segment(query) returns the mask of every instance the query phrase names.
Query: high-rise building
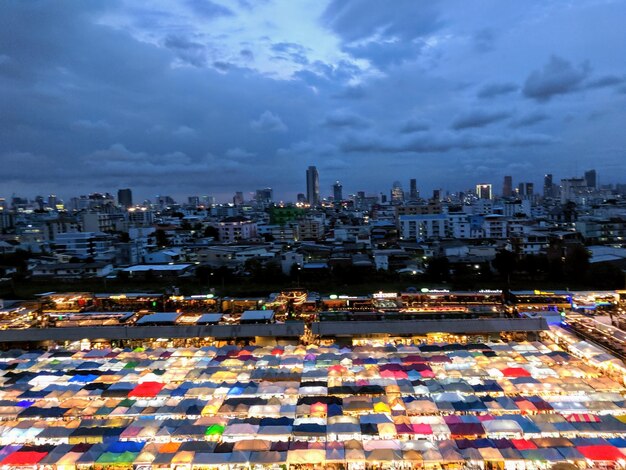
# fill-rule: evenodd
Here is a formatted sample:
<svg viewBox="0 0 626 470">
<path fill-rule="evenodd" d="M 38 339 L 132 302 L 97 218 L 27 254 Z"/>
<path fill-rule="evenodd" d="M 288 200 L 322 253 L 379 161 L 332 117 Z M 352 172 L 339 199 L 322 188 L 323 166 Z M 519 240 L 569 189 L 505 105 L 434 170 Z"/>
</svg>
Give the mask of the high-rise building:
<svg viewBox="0 0 626 470">
<path fill-rule="evenodd" d="M 269 188 L 257 189 L 256 192 L 255 199 L 258 204 L 270 204 L 273 200 L 273 192 L 272 188 L 267 187 Z"/>
<path fill-rule="evenodd" d="M 544 198 L 549 198 L 554 197 L 553 184 L 553 175 L 551 174 L 545 174 L 544 178 L 543 195 Z"/>
<path fill-rule="evenodd" d="M 419 192 L 417 188 L 417 186 L 416 179 L 410 179 L 410 190 L 409 199 L 412 201 L 419 199 Z"/>
<path fill-rule="evenodd" d="M 404 191 L 403 191 L 401 183 L 399 181 L 395 181 L 392 186 L 391 193 L 390 192 L 391 201 L 394 202 L 403 202 L 404 200 Z"/>
<path fill-rule="evenodd" d="M 576 197 L 583 193 L 584 193 L 587 187 L 586 182 L 584 178 L 569 178 L 567 179 L 561 179 L 561 203 L 564 204 L 569 201 L 573 201 L 576 202 Z"/>
<path fill-rule="evenodd" d="M 594 189 L 598 188 L 597 187 L 597 175 L 596 170 L 591 169 L 593 170 L 586 171 L 584 175 L 584 178 L 586 182 L 587 187 Z"/>
<path fill-rule="evenodd" d="M 526 183 L 525 184 L 525 196 L 532 198 L 534 194 L 534 185 L 532 182 L 528 182 Z"/>
<path fill-rule="evenodd" d="M 341 202 L 343 199 L 343 195 L 342 191 L 343 187 L 341 183 L 339 181 L 335 181 L 337 182 L 333 185 L 333 199 L 335 203 Z"/>
<path fill-rule="evenodd" d="M 492 185 L 490 184 L 477 184 L 476 187 L 476 196 L 480 199 L 492 199 Z"/>
<path fill-rule="evenodd" d="M 503 197 L 511 197 L 513 194 L 512 180 L 512 176 L 504 176 L 504 178 L 502 194 Z"/>
<path fill-rule="evenodd" d="M 312 206 L 318 205 L 320 201 L 319 182 L 319 174 L 315 166 L 309 166 L 306 172 L 307 194 L 307 199 L 308 203 Z"/>
<path fill-rule="evenodd" d="M 131 189 L 125 188 L 127 189 L 120 189 L 119 188 L 117 197 L 118 199 L 118 205 L 122 207 L 128 208 L 133 206 L 132 193 Z"/>
<path fill-rule="evenodd" d="M 198 196 L 189 196 L 188 199 L 188 204 L 189 206 L 198 207 L 200 204 L 200 197 Z"/>
<path fill-rule="evenodd" d="M 297 202 L 300 203 L 305 203 L 307 202 L 307 198 L 305 194 L 303 193 L 298 193 L 297 196 Z"/>
<path fill-rule="evenodd" d="M 244 199 L 243 192 L 239 191 L 237 192 L 236 192 L 233 198 L 233 204 L 236 206 L 240 206 L 244 204 Z"/>
<path fill-rule="evenodd" d="M 434 189 L 433 191 L 433 195 L 432 200 L 437 201 L 441 201 L 441 189 Z"/>
<path fill-rule="evenodd" d="M 56 209 L 58 204 L 58 199 L 56 195 L 51 194 L 50 196 L 49 194 L 47 201 L 47 205 L 49 208 Z M 131 203 L 132 201 L 132 195 L 131 197 Z"/>
</svg>

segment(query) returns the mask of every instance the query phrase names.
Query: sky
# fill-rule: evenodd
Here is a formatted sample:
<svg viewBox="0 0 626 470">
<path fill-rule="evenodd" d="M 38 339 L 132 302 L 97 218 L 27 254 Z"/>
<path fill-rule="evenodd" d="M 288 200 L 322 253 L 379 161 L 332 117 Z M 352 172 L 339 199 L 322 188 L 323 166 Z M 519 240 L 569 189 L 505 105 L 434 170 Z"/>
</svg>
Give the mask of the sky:
<svg viewBox="0 0 626 470">
<path fill-rule="evenodd" d="M 388 192 L 396 179 L 406 188 L 413 177 L 423 195 L 438 187 L 456 192 L 489 181 L 499 193 L 504 175 L 541 185 L 543 173 L 553 173 L 556 181 L 595 168 L 601 184 L 626 181 L 626 2 L 607 0 L 478 0 L 474 1 L 400 0 L 284 0 L 38 1 L 4 0 L 0 17 L 0 196 L 50 194 L 66 197 L 130 187 L 138 200 L 166 194 L 181 199 L 191 195 L 213 195 L 226 202 L 236 190 L 248 193 L 262 187 L 273 187 L 276 199 L 291 200 L 306 189 L 305 169 L 310 165 L 318 166 L 322 196 L 332 194 L 332 183 L 341 180 L 345 194 Z"/>
</svg>

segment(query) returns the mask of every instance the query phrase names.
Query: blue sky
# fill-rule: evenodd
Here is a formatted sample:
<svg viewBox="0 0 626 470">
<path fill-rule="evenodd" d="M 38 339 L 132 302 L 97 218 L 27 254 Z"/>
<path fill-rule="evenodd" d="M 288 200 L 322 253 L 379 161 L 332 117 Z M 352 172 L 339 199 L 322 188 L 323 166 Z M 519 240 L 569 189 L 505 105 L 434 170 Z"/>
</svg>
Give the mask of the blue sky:
<svg viewBox="0 0 626 470">
<path fill-rule="evenodd" d="M 425 194 L 434 188 L 465 189 L 479 182 L 492 182 L 498 192 L 504 174 L 515 174 L 516 181 L 540 181 L 546 171 L 561 179 L 596 167 L 601 183 L 626 181 L 626 2 L 605 0 L 525 1 L 305 0 L 210 0 L 140 2 L 119 0 L 110 2 L 4 1 L 0 24 L 0 141 L 1 195 L 58 193 L 64 196 L 129 187 L 140 197 L 168 194 L 179 196 L 210 194 L 226 201 L 237 189 L 246 192 L 265 186 L 275 187 L 276 197 L 288 200 L 304 190 L 306 166 L 318 165 L 323 195 L 330 194 L 333 181 L 341 179 L 346 193 L 388 191 L 395 179 L 407 186 L 412 177 Z"/>
</svg>

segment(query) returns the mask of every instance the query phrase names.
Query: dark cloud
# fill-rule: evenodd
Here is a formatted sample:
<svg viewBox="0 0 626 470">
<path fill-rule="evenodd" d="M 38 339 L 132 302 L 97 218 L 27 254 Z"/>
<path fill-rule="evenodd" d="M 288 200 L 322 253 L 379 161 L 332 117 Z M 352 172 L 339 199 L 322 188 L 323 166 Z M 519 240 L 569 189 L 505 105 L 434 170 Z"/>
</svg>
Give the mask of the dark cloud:
<svg viewBox="0 0 626 470">
<path fill-rule="evenodd" d="M 322 16 L 322 22 L 338 34 L 344 41 L 349 42 L 365 39 L 377 35 L 387 38 L 395 37 L 404 40 L 411 40 L 434 31 L 442 25 L 437 1 L 425 2 L 416 2 L 412 0 L 396 0 L 391 9 L 388 4 L 375 0 L 356 0 L 349 2 L 342 0 L 332 0 L 327 7 Z"/>
<path fill-rule="evenodd" d="M 191 10 L 196 14 L 208 19 L 222 17 L 234 16 L 233 11 L 226 7 L 210 0 L 188 0 L 186 3 Z"/>
<path fill-rule="evenodd" d="M 356 85 L 354 86 L 350 86 L 346 87 L 333 95 L 331 96 L 334 98 L 340 99 L 355 100 L 359 100 L 365 98 L 366 94 L 365 90 L 362 86 Z"/>
<path fill-rule="evenodd" d="M 406 133 L 421 132 L 426 131 L 430 129 L 430 125 L 427 121 L 420 119 L 411 118 L 405 122 L 401 129 L 401 133 Z"/>
<path fill-rule="evenodd" d="M 549 117 L 547 114 L 540 112 L 532 112 L 515 119 L 510 123 L 510 127 L 516 128 L 527 127 L 531 126 L 549 119 Z"/>
<path fill-rule="evenodd" d="M 584 86 L 589 89 L 598 88 L 611 87 L 616 86 L 622 84 L 626 82 L 626 78 L 622 76 L 608 75 L 594 79 L 590 80 Z"/>
<path fill-rule="evenodd" d="M 495 34 L 493 30 L 489 28 L 485 28 L 476 32 L 473 37 L 473 43 L 475 48 L 478 52 L 485 53 L 494 50 L 495 46 Z"/>
<path fill-rule="evenodd" d="M 248 61 L 250 61 L 254 60 L 254 56 L 253 52 L 249 49 L 241 49 L 239 53 L 241 57 Z"/>
<path fill-rule="evenodd" d="M 382 2 L 375 0 L 357 0 L 350 2 L 339 0 L 332 0 L 324 12 L 321 19 L 322 23 L 339 35 L 343 42 L 344 50 L 355 57 L 366 59 L 381 69 L 415 58 L 425 45 L 420 39 L 440 28 L 443 23 L 440 18 L 438 2 L 415 2 L 411 0 L 396 0 L 392 8 Z"/>
<path fill-rule="evenodd" d="M 510 113 L 502 111 L 491 111 L 475 110 L 463 114 L 457 117 L 452 123 L 451 127 L 456 130 L 460 130 L 470 128 L 477 128 L 484 127 L 503 120 L 509 117 Z"/>
<path fill-rule="evenodd" d="M 384 137 L 360 134 L 352 134 L 345 137 L 341 145 L 342 150 L 349 153 L 446 153 L 455 150 L 465 150 L 511 148 L 541 146 L 554 143 L 554 139 L 548 135 L 536 134 L 501 136 L 478 134 L 457 134 L 444 132 L 439 134 L 428 133 L 403 137 L 394 136 Z"/>
<path fill-rule="evenodd" d="M 485 99 L 512 93 L 518 90 L 518 86 L 512 83 L 494 83 L 483 86 L 478 92 L 477 97 Z"/>
<path fill-rule="evenodd" d="M 287 132 L 287 127 L 278 115 L 276 115 L 270 111 L 266 110 L 260 115 L 258 119 L 250 121 L 250 127 L 254 130 L 260 132 Z"/>
<path fill-rule="evenodd" d="M 590 67 L 588 63 L 584 63 L 577 67 L 570 62 L 556 56 L 552 56 L 548 62 L 542 69 L 533 71 L 526 80 L 523 88 L 523 92 L 526 97 L 534 99 L 538 101 L 549 101 L 553 96 L 568 94 L 579 90 L 585 79 L 590 75 L 591 71 Z"/>
<path fill-rule="evenodd" d="M 272 44 L 270 49 L 277 54 L 271 57 L 273 59 L 293 61 L 298 64 L 308 64 L 309 62 L 307 55 L 308 49 L 298 43 L 283 42 Z"/>
<path fill-rule="evenodd" d="M 164 46 L 173 51 L 180 60 L 190 65 L 201 67 L 206 65 L 206 47 L 202 44 L 191 40 L 181 35 L 167 35 L 164 41 Z"/>
<path fill-rule="evenodd" d="M 328 114 L 324 120 L 323 125 L 330 128 L 363 128 L 368 127 L 372 124 L 368 120 L 356 114 L 346 110 L 337 110 Z"/>
</svg>

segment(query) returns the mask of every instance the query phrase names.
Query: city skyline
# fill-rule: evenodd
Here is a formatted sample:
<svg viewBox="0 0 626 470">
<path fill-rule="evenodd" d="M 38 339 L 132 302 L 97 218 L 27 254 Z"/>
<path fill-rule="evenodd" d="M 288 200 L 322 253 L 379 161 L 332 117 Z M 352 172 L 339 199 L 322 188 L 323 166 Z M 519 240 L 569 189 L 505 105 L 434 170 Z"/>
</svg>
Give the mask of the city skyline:
<svg viewBox="0 0 626 470">
<path fill-rule="evenodd" d="M 385 193 L 399 174 L 418 179 L 419 190 L 471 187 L 488 179 L 498 189 L 504 175 L 513 174 L 538 186 L 544 173 L 555 173 L 557 179 L 580 175 L 591 167 L 615 183 L 626 180 L 625 157 L 626 87 L 624 64 L 626 4 L 612 1 L 486 3 L 463 9 L 449 2 L 397 2 L 393 10 L 372 0 L 309 2 L 264 1 L 208 1 L 196 2 L 165 2 L 142 8 L 124 1 L 107 3 L 7 2 L 0 24 L 0 98 L 5 105 L 0 127 L 0 155 L 4 195 L 60 193 L 70 186 L 73 193 L 129 187 L 141 198 L 156 194 L 214 194 L 221 198 L 235 190 L 276 187 L 276 199 L 287 199 L 304 190 L 302 172 L 309 164 L 318 166 L 322 194 L 329 192 L 334 181 L 340 179 L 347 193 L 365 189 Z"/>
</svg>

